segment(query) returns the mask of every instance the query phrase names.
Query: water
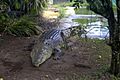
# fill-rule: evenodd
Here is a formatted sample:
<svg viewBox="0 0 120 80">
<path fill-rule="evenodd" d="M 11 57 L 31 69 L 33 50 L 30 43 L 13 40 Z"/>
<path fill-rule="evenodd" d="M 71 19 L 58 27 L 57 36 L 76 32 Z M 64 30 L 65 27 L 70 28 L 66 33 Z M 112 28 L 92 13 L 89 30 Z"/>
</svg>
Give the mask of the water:
<svg viewBox="0 0 120 80">
<path fill-rule="evenodd" d="M 86 37 L 93 39 L 94 38 L 102 39 L 109 38 L 109 32 L 108 28 L 104 25 L 103 24 L 101 21 L 95 21 L 97 22 L 93 22 L 86 24 L 88 23 L 85 24 L 87 28 L 83 30 L 85 30 L 85 33 L 80 36 L 83 37 L 83 38 Z M 66 30 L 72 27 L 80 26 L 80 24 L 76 22 L 71 21 L 74 19 L 87 19 L 94 18 L 99 17 L 97 18 L 102 18 L 102 16 L 96 15 L 79 15 L 75 14 L 74 7 L 67 7 L 66 14 L 67 17 L 66 18 L 62 18 L 60 21 L 59 29 Z M 70 33 L 70 31 L 66 31 L 66 33 Z"/>
<path fill-rule="evenodd" d="M 87 37 L 93 39 L 93 38 L 104 39 L 109 38 L 109 31 L 107 27 L 107 25 L 102 25 L 104 24 L 100 21 L 95 21 L 97 22 L 88 23 L 86 26 L 88 27 L 84 30 L 87 32 L 83 34 L 80 36 L 84 38 L 85 37 Z"/>
</svg>

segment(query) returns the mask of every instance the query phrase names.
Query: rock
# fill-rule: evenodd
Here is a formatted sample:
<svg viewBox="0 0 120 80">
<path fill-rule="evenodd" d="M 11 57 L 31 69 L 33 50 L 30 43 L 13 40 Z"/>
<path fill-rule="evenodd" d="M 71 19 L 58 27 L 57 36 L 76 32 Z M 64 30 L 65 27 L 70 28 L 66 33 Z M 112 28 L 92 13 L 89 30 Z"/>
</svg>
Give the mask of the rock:
<svg viewBox="0 0 120 80">
<path fill-rule="evenodd" d="M 5 80 L 2 78 L 0 78 L 0 80 Z"/>
<path fill-rule="evenodd" d="M 47 78 L 50 76 L 46 75 L 44 76 Z"/>
<path fill-rule="evenodd" d="M 54 79 L 57 80 L 61 80 L 58 78 Z"/>
</svg>

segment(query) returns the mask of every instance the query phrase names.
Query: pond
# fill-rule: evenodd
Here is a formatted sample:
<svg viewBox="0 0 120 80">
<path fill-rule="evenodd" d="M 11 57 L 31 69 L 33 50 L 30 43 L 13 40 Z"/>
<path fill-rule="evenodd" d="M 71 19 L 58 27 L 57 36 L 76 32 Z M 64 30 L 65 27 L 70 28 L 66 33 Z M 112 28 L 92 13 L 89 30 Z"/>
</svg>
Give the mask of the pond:
<svg viewBox="0 0 120 80">
<path fill-rule="evenodd" d="M 107 25 L 102 25 L 104 24 L 100 21 L 96 21 L 96 22 L 89 23 L 85 26 L 88 26 L 84 29 L 85 31 L 85 33 L 80 36 L 84 38 L 85 38 L 85 37 L 93 39 L 93 38 L 104 39 L 109 38 L 109 31 L 107 27 Z"/>
<path fill-rule="evenodd" d="M 95 38 L 102 39 L 109 38 L 109 31 L 107 27 L 108 26 L 107 21 L 107 20 L 102 17 L 103 16 L 93 14 L 93 15 L 76 14 L 75 15 L 74 9 L 73 7 L 67 7 L 68 10 L 66 10 L 67 15 L 68 15 L 67 17 L 60 20 L 60 25 L 61 29 L 65 29 L 76 26 L 81 26 L 79 27 L 84 28 L 85 33 L 80 36 L 83 38 L 87 37 L 92 39 Z M 73 12 L 74 14 L 72 14 Z M 86 27 L 83 27 L 84 26 Z"/>
</svg>

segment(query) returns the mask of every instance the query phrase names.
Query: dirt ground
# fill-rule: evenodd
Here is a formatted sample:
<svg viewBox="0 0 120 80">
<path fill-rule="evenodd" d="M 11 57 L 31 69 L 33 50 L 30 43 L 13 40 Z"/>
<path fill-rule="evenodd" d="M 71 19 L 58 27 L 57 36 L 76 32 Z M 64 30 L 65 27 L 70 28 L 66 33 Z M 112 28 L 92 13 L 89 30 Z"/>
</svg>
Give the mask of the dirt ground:
<svg viewBox="0 0 120 80">
<path fill-rule="evenodd" d="M 64 54 L 60 60 L 53 60 L 53 56 L 38 68 L 35 67 L 31 64 L 30 51 L 26 49 L 29 47 L 27 47 L 34 39 L 34 37 L 19 37 L 5 36 L 1 38 L 0 37 L 0 80 L 2 80 L 1 78 L 3 78 L 3 80 L 98 80 L 99 79 L 95 79 L 93 74 L 102 64 L 98 61 L 99 62 L 95 61 L 100 58 L 99 57 L 97 53 L 96 55 L 97 51 L 101 48 L 98 45 L 91 43 L 83 41 L 84 42 L 80 42 L 80 40 L 73 38 L 69 39 L 69 41 L 71 44 L 70 48 L 69 49 L 64 51 L 65 54 Z M 109 64 L 109 58 L 102 63 Z M 108 78 L 109 79 L 104 79 L 104 77 L 99 80 L 111 80 Z M 104 48 L 104 44 L 102 44 L 103 46 Z"/>
<path fill-rule="evenodd" d="M 110 61 L 110 57 L 108 56 L 109 50 L 104 43 L 97 44 L 93 41 L 89 42 L 89 41 L 87 42 L 84 40 L 77 39 L 73 37 L 68 40 L 68 41 L 71 45 L 68 50 L 63 50 L 64 54 L 60 60 L 53 60 L 53 56 L 38 68 L 34 67 L 31 62 L 30 53 L 32 51 L 28 50 L 28 46 L 32 43 L 32 41 L 36 39 L 33 35 L 33 37 L 22 37 L 4 36 L 0 36 L 0 80 L 98 80 L 98 77 L 99 77 L 99 80 L 110 80 L 109 77 L 103 76 L 104 77 L 100 77 L 98 75 L 100 74 L 101 76 L 101 72 L 97 71 L 103 66 L 103 68 L 105 64 L 109 65 Z M 57 25 L 53 24 L 55 23 L 49 22 L 44 19 L 39 18 L 38 22 L 40 27 L 47 29 L 51 28 L 50 26 L 56 27 L 55 26 Z M 106 54 L 108 55 L 103 55 L 102 53 Z M 96 76 L 97 75 L 97 78 Z"/>
</svg>

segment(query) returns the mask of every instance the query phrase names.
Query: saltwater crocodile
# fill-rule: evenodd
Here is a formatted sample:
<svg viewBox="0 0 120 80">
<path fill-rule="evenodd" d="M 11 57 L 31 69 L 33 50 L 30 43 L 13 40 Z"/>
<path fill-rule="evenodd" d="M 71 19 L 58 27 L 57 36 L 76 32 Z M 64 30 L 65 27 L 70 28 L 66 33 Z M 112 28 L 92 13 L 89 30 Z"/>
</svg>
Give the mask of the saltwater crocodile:
<svg viewBox="0 0 120 80">
<path fill-rule="evenodd" d="M 64 29 L 53 29 L 45 33 L 43 33 L 41 37 L 40 36 L 36 43 L 31 53 L 32 64 L 37 67 L 39 67 L 39 65 L 43 63 L 50 58 L 53 53 L 54 53 L 55 56 L 54 59 L 59 59 L 62 53 L 61 48 L 63 46 L 67 47 L 66 38 L 66 36 L 67 38 L 69 33 L 70 35 L 70 30 L 72 27 L 69 29 L 70 28 Z"/>
</svg>

